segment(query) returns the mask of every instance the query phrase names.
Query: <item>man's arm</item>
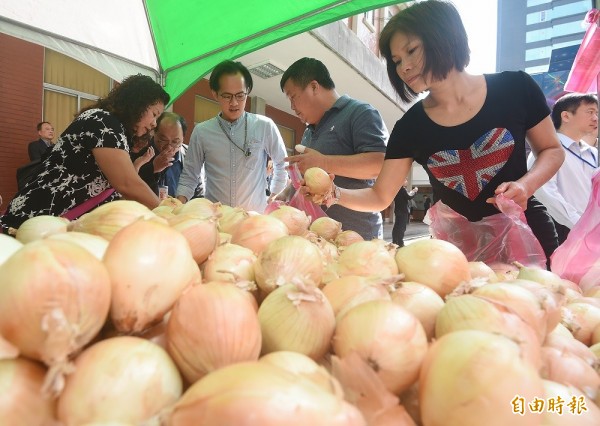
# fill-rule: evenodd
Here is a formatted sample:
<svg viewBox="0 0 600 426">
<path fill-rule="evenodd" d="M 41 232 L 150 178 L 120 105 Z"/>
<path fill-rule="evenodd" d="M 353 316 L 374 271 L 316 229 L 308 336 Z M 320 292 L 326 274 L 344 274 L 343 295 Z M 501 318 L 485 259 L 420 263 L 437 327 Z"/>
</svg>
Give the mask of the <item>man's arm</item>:
<svg viewBox="0 0 600 426">
<path fill-rule="evenodd" d="M 30 161 L 33 161 L 41 159 L 42 153 L 43 153 L 38 140 L 33 142 L 29 143 L 28 148 L 28 153 Z"/>
<path fill-rule="evenodd" d="M 178 199 L 184 203 L 192 198 L 201 178 L 202 168 L 204 161 L 204 157 L 202 151 L 200 137 L 200 130 L 199 126 L 196 126 L 193 131 L 185 158 L 182 171 L 180 176 L 176 193 Z"/>
<path fill-rule="evenodd" d="M 313 149 L 305 148 L 304 153 L 285 158 L 290 164 L 297 163 L 301 174 L 311 167 L 318 167 L 328 172 L 337 176 L 343 176 L 358 179 L 373 179 L 377 177 L 382 167 L 385 156 L 385 152 L 368 152 L 349 155 L 324 155 Z"/>
</svg>

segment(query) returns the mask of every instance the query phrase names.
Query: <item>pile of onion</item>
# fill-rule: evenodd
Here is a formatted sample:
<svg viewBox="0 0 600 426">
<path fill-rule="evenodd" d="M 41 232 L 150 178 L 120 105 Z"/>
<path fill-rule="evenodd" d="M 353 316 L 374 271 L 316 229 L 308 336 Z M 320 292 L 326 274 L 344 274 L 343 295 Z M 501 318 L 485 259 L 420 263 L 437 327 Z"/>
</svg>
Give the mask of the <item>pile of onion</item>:
<svg viewBox="0 0 600 426">
<path fill-rule="evenodd" d="M 348 311 L 359 304 L 374 300 L 391 300 L 390 295 L 386 286 L 387 280 L 370 277 L 349 275 L 332 280 L 323 287 L 323 293 L 330 303 L 333 309 L 336 319 L 340 318 Z"/>
<path fill-rule="evenodd" d="M 339 222 L 329 217 L 326 216 L 315 219 L 310 225 L 309 230 L 314 233 L 318 236 L 324 238 L 325 240 L 333 242 L 342 230 L 342 224 Z"/>
<path fill-rule="evenodd" d="M 255 281 L 254 264 L 257 258 L 253 251 L 245 247 L 240 246 L 236 244 L 227 243 L 217 247 L 211 254 L 203 265 L 203 276 L 206 281 L 229 281 L 233 282 L 242 281 Z"/>
<path fill-rule="evenodd" d="M 203 263 L 216 247 L 219 240 L 219 235 L 216 224 L 216 219 L 212 218 L 200 218 L 188 213 L 183 213 L 168 219 L 169 225 L 174 229 L 180 232 L 186 239 L 190 247 L 193 257 L 197 264 Z"/>
<path fill-rule="evenodd" d="M 436 319 L 439 313 L 444 306 L 444 300 L 431 288 L 419 283 L 411 282 L 401 282 L 396 285 L 394 290 L 391 294 L 392 301 L 412 313 L 420 322 L 427 336 L 428 340 L 432 340 L 435 335 L 435 327 Z"/>
<path fill-rule="evenodd" d="M 338 259 L 336 271 L 340 277 L 348 275 L 369 276 L 383 278 L 387 278 L 398 274 L 398 267 L 394 258 L 389 252 L 385 246 L 375 240 L 370 241 L 363 241 L 357 242 L 345 248 L 341 253 Z"/>
<path fill-rule="evenodd" d="M 165 313 L 170 310 L 181 294 L 187 287 L 201 282 L 201 275 L 198 266 L 194 260 L 188 242 L 182 234 L 167 225 L 151 220 L 139 220 L 124 228 L 116 234 L 110 242 L 104 257 L 104 263 L 110 275 L 112 287 L 112 295 L 110 316 L 116 329 L 124 333 L 138 333 L 162 320 Z"/>
<path fill-rule="evenodd" d="M 248 293 L 229 283 L 208 283 L 192 287 L 181 296 L 170 314 L 167 330 L 167 350 L 188 382 L 193 383 L 210 372 L 237 362 L 257 360 L 261 349 L 261 331 L 255 308 L 248 298 Z"/>
<path fill-rule="evenodd" d="M 184 214 L 194 216 L 200 218 L 209 219 L 214 218 L 218 216 L 218 209 L 219 203 L 214 203 L 206 198 L 196 198 L 188 201 L 184 204 L 178 206 L 174 208 L 173 213 L 177 215 Z"/>
<path fill-rule="evenodd" d="M 69 224 L 69 220 L 64 218 L 46 215 L 40 215 L 25 220 L 18 228 L 15 236 L 17 240 L 24 244 L 58 233 L 65 233 Z"/>
<path fill-rule="evenodd" d="M 290 235 L 303 235 L 306 233 L 311 222 L 311 218 L 303 211 L 291 206 L 283 205 L 278 208 L 269 214 L 283 222 L 287 227 Z"/>
<path fill-rule="evenodd" d="M 0 234 L 0 266 L 13 254 L 24 245 L 16 239 L 7 235 Z"/>
<path fill-rule="evenodd" d="M 41 361 L 50 367 L 44 390 L 50 393 L 59 393 L 62 387 L 62 375 L 71 369 L 69 356 L 79 350 L 92 340 L 100 330 L 107 317 L 111 298 L 110 278 L 104 265 L 90 253 L 75 244 L 63 241 L 45 239 L 28 243 L 10 257 L 0 268 L 1 283 L 0 288 L 0 333 L 8 343 L 18 348 L 21 354 L 29 358 Z"/>
</svg>

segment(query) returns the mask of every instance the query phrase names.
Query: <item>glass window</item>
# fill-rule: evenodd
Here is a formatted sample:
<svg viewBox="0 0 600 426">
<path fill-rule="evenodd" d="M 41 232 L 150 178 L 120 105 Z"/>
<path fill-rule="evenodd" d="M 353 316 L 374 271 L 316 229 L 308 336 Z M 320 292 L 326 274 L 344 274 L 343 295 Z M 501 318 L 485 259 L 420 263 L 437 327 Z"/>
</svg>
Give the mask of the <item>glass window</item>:
<svg viewBox="0 0 600 426">
<path fill-rule="evenodd" d="M 545 28 L 526 32 L 526 43 L 530 43 L 543 40 L 548 40 L 554 37 L 558 37 L 568 35 L 579 34 L 583 34 L 584 30 L 581 25 L 580 21 L 571 22 L 555 25 L 550 28 Z"/>
<path fill-rule="evenodd" d="M 529 25 L 550 21 L 552 18 L 552 10 L 546 10 L 537 12 L 527 14 L 526 20 L 526 24 Z"/>
<path fill-rule="evenodd" d="M 530 73 L 528 74 L 544 73 L 548 71 L 548 65 L 539 65 L 541 66 L 527 67 L 525 68 L 525 72 Z"/>
<path fill-rule="evenodd" d="M 525 57 L 526 61 L 530 61 L 543 59 L 547 59 L 549 60 L 552 51 L 552 47 L 548 46 L 543 47 L 531 49 L 526 50 L 526 54 Z"/>
<path fill-rule="evenodd" d="M 585 14 L 591 8 L 591 4 L 590 0 L 581 0 L 581 1 L 570 3 L 571 4 L 560 5 L 553 8 L 556 17 L 566 16 L 578 14 Z"/>
<path fill-rule="evenodd" d="M 194 120 L 195 124 L 205 121 L 214 117 L 221 112 L 221 108 L 218 102 L 209 99 L 201 96 L 195 96 Z"/>
<path fill-rule="evenodd" d="M 287 150 L 288 154 L 294 154 L 295 138 L 295 130 L 278 124 L 276 124 L 281 135 Z"/>
</svg>

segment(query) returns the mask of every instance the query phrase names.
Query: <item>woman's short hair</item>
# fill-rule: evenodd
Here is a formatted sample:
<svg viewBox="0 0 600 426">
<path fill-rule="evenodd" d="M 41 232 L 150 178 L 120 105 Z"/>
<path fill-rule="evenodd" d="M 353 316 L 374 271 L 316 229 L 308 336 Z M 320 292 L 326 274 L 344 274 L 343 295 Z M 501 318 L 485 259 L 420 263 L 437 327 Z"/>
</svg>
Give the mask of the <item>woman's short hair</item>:
<svg viewBox="0 0 600 426">
<path fill-rule="evenodd" d="M 280 81 L 280 87 L 282 91 L 287 81 L 292 80 L 294 84 L 303 89 L 312 81 L 317 81 L 319 85 L 328 90 L 333 90 L 335 85 L 326 66 L 318 59 L 305 57 L 296 61 L 284 72 Z"/>
<path fill-rule="evenodd" d="M 242 63 L 229 60 L 225 60 L 215 66 L 209 79 L 209 86 L 212 91 L 218 92 L 220 88 L 219 79 L 224 75 L 230 75 L 241 74 L 244 80 L 248 95 L 252 91 L 253 85 L 252 77 L 249 71 Z"/>
<path fill-rule="evenodd" d="M 400 11 L 386 24 L 380 35 L 379 48 L 386 61 L 388 77 L 393 86 L 403 101 L 408 102 L 418 96 L 401 79 L 398 74 L 396 65 L 392 59 L 390 47 L 390 42 L 395 33 L 400 33 L 415 36 L 421 39 L 423 44 L 423 74 L 430 74 L 436 80 L 444 79 L 453 68 L 462 71 L 468 65 L 470 58 L 470 53 L 466 31 L 458 12 L 451 2 L 436 0 L 429 0 L 420 2 Z"/>
</svg>

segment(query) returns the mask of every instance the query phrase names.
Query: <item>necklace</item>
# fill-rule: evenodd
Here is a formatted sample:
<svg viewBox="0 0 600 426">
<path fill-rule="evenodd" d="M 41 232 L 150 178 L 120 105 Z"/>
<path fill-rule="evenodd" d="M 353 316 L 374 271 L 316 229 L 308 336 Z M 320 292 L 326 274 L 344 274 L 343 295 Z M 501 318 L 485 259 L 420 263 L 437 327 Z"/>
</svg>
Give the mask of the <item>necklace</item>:
<svg viewBox="0 0 600 426">
<path fill-rule="evenodd" d="M 250 157 L 251 156 L 251 152 L 247 145 L 247 113 L 245 113 L 244 118 L 244 141 L 243 148 L 241 148 L 235 143 L 227 132 L 224 126 L 218 118 L 217 117 L 217 121 L 221 129 L 232 145 L 233 145 L 241 151 L 246 157 Z"/>
</svg>

